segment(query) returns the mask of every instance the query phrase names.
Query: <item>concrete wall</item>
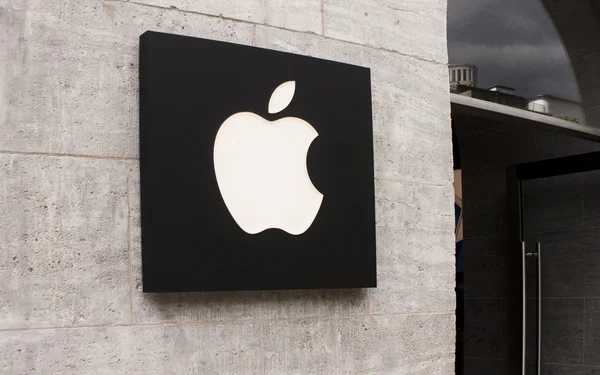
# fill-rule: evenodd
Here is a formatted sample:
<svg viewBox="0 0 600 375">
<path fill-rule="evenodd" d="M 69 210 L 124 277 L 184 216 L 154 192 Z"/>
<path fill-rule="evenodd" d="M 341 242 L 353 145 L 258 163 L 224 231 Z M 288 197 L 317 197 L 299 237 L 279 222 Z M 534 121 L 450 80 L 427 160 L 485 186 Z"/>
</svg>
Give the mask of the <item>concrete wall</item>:
<svg viewBox="0 0 600 375">
<path fill-rule="evenodd" d="M 520 342 L 509 342 L 510 332 L 522 329 L 509 324 L 509 290 L 510 285 L 509 256 L 507 224 L 506 167 L 510 165 L 596 151 L 600 151 L 600 144 L 570 137 L 547 131 L 533 129 L 462 115 L 453 115 L 453 124 L 458 137 L 462 167 L 464 244 L 465 316 L 465 375 L 511 375 L 508 364 L 510 345 L 520 346 Z M 600 374 L 600 357 L 597 343 L 600 333 L 596 310 L 599 302 L 598 273 L 600 233 L 598 229 L 598 187 L 600 183 L 600 173 L 594 172 L 524 182 L 524 200 L 526 241 L 529 249 L 535 249 L 535 242 L 540 241 L 543 247 L 542 371 L 543 375 L 570 374 Z M 528 297 L 535 297 L 535 261 L 528 263 Z M 528 326 L 535 327 L 535 300 L 529 300 Z M 529 353 L 535 353 L 535 330 L 529 332 L 527 346 Z M 528 371 L 535 373 L 535 364 L 530 362 Z"/>
<path fill-rule="evenodd" d="M 444 0 L 301 0 L 190 1 L 184 0 L 0 0 L 0 261 L 0 374 L 265 374 L 453 374 L 454 365 L 455 320 L 452 161 L 446 42 L 446 4 Z M 141 293 L 138 152 L 138 36 L 149 29 L 272 48 L 372 67 L 376 182 L 379 289 L 369 290 L 156 294 Z"/>
</svg>

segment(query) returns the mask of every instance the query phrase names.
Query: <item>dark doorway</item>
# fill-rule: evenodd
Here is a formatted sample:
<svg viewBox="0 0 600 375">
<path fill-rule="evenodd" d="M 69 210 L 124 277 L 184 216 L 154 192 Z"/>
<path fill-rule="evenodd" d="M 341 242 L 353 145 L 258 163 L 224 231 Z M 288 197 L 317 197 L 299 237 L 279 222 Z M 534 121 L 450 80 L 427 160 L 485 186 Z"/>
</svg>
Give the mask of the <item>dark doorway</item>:
<svg viewBox="0 0 600 375">
<path fill-rule="evenodd" d="M 542 123 L 548 117 L 540 117 L 536 120 L 507 111 L 502 113 L 452 102 L 452 122 L 459 155 L 460 177 L 455 179 L 455 183 L 460 181 L 461 211 L 463 226 L 462 247 L 457 249 L 457 275 L 463 283 L 457 283 L 457 374 L 474 375 L 510 375 L 521 374 L 522 348 L 522 286 L 520 237 L 514 240 L 510 233 L 520 233 L 520 226 L 515 230 L 510 218 L 514 209 L 509 202 L 508 196 L 520 196 L 520 190 L 513 194 L 508 188 L 516 184 L 508 182 L 511 178 L 509 166 L 600 151 L 600 130 L 578 125 L 581 129 L 559 129 L 552 123 Z M 546 367 L 544 374 L 560 375 L 565 374 L 600 374 L 600 365 L 588 365 L 592 354 L 585 351 L 585 358 L 577 357 L 567 366 Z M 550 202 L 552 207 L 559 205 L 558 211 L 567 213 L 567 208 L 582 207 L 581 200 L 585 199 L 586 211 L 593 207 L 592 202 L 600 192 L 599 188 L 586 188 L 585 198 L 582 193 L 575 204 L 572 199 L 561 203 L 561 199 L 538 198 L 545 202 Z M 564 189 L 573 194 L 582 191 L 583 187 L 565 185 Z M 529 336 L 534 346 L 530 353 L 535 353 L 535 332 Z M 536 207 L 533 194 L 526 199 Z M 531 258 L 528 267 L 535 267 L 535 260 Z M 529 269 L 531 277 L 535 277 L 535 269 Z M 535 291 L 535 285 L 531 281 L 528 286 Z M 458 254 L 463 257 L 459 269 Z M 586 175 L 586 185 L 593 181 Z M 577 351 L 583 353 L 583 342 Z M 532 233 L 545 231 L 533 228 Z M 528 312 L 536 314 L 532 306 Z M 528 248 L 536 246 L 536 240 Z M 520 214 L 520 205 L 515 211 Z M 535 327 L 535 321 L 528 326 Z M 593 337 L 600 337 L 600 331 Z"/>
<path fill-rule="evenodd" d="M 514 373 L 530 375 L 538 374 L 577 373 L 584 371 L 588 374 L 600 374 L 600 334 L 600 234 L 600 152 L 596 152 L 517 165 L 509 168 L 507 175 L 507 201 L 509 209 L 509 249 L 512 295 L 509 312 L 512 324 L 520 329 L 521 338 L 516 337 L 516 330 L 511 336 L 512 361 L 510 367 Z M 515 360 L 520 356 L 520 364 Z"/>
</svg>

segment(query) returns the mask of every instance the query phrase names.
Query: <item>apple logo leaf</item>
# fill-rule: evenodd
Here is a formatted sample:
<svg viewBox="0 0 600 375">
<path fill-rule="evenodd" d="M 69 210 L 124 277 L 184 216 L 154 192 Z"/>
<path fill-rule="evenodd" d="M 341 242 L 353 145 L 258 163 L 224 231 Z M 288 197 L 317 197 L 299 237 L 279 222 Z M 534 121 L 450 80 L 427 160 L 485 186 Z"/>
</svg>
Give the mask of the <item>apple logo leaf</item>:
<svg viewBox="0 0 600 375">
<path fill-rule="evenodd" d="M 295 91 L 295 81 L 287 81 L 278 86 L 274 91 L 270 99 L 268 109 L 269 114 L 273 114 L 278 113 L 285 109 L 289 105 L 293 98 Z"/>
</svg>

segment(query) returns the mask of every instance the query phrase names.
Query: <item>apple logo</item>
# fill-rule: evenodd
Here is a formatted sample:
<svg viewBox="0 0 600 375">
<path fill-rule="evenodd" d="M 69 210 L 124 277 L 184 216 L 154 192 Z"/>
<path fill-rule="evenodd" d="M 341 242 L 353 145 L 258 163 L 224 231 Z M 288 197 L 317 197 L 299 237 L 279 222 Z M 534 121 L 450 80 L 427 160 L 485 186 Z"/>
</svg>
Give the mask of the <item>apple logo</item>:
<svg viewBox="0 0 600 375">
<path fill-rule="evenodd" d="M 302 234 L 311 226 L 321 206 L 323 196 L 314 186 L 309 177 L 306 162 L 309 147 L 318 134 L 309 123 L 299 118 L 287 117 L 271 122 L 253 113 L 247 112 L 239 112 L 226 119 L 218 130 L 214 145 L 214 167 L 218 186 L 227 208 L 236 222 L 246 233 L 255 234 L 270 228 L 281 229 L 292 235 Z M 288 81 L 276 88 L 270 99 L 268 109 L 270 114 L 278 113 L 287 107 L 292 100 L 295 92 L 295 81 Z"/>
</svg>

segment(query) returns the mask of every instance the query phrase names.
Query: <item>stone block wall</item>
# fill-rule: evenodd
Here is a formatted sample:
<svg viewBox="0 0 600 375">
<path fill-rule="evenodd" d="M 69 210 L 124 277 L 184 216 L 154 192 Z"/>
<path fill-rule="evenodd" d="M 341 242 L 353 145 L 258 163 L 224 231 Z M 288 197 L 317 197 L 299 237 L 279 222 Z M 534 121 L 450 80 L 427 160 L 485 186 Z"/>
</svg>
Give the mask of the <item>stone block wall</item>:
<svg viewBox="0 0 600 375">
<path fill-rule="evenodd" d="M 453 374 L 454 366 L 455 319 L 452 154 L 446 44 L 446 2 L 442 0 L 224 0 L 220 1 L 158 0 L 0 0 L 0 374 L 276 374 Z M 378 288 L 369 290 L 331 290 L 164 294 L 141 293 L 138 145 L 138 39 L 148 29 L 286 51 L 371 67 L 372 71 L 378 247 Z"/>
</svg>

